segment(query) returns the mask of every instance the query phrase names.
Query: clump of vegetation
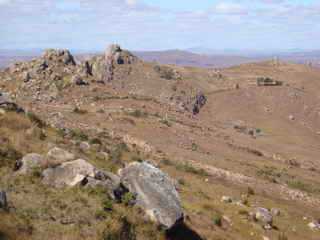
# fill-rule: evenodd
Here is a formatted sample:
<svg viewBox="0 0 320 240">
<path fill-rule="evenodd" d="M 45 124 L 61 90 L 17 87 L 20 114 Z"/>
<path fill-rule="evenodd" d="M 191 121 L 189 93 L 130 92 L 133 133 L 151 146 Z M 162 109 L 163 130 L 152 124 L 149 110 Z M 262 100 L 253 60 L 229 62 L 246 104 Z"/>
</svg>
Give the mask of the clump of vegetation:
<svg viewBox="0 0 320 240">
<path fill-rule="evenodd" d="M 287 181 L 288 186 L 292 188 L 296 189 L 310 193 L 319 192 L 320 190 L 315 187 L 312 185 L 304 182 L 300 180 L 298 180 L 294 179 L 296 180 L 291 180 Z"/>
<path fill-rule="evenodd" d="M 159 120 L 159 122 L 169 127 L 171 127 L 172 126 L 170 122 L 166 119 L 163 119 Z"/>
<path fill-rule="evenodd" d="M 253 188 L 252 187 L 248 187 L 247 190 L 247 194 L 248 196 L 253 195 L 255 195 L 255 192 Z"/>
<path fill-rule="evenodd" d="M 249 216 L 249 212 L 246 210 L 242 210 L 244 209 L 238 211 L 239 216 L 240 215 L 247 216 Z"/>
<path fill-rule="evenodd" d="M 82 141 L 87 141 L 89 138 L 82 130 L 78 129 L 72 129 L 74 130 L 70 130 L 70 134 L 72 138 Z"/>
<path fill-rule="evenodd" d="M 112 211 L 113 209 L 113 204 L 112 200 L 108 199 L 107 199 L 103 201 L 103 209 L 106 211 Z"/>
<path fill-rule="evenodd" d="M 146 112 L 144 112 L 138 109 L 137 109 L 133 111 L 129 111 L 127 114 L 133 117 L 138 118 L 144 118 L 148 116 L 148 113 Z"/>
<path fill-rule="evenodd" d="M 116 164 L 120 164 L 121 162 L 122 157 L 124 152 L 128 152 L 129 151 L 128 147 L 125 143 L 122 143 L 118 144 L 114 147 L 113 148 L 110 153 L 109 159 L 112 163 Z"/>
<path fill-rule="evenodd" d="M 219 214 L 215 214 L 212 219 L 214 225 L 218 226 L 219 227 L 223 226 L 222 225 L 222 216 Z"/>
<path fill-rule="evenodd" d="M 203 169 L 198 169 L 194 167 L 191 164 L 187 163 L 183 163 L 185 164 L 180 164 L 176 165 L 176 169 L 182 171 L 189 173 L 190 173 L 201 176 L 208 176 L 208 173 Z"/>
<path fill-rule="evenodd" d="M 123 195 L 121 200 L 124 205 L 129 206 L 130 206 L 134 205 L 136 198 L 136 197 L 133 193 L 129 192 L 128 192 Z"/>
<path fill-rule="evenodd" d="M 170 159 L 165 158 L 163 159 L 162 159 L 160 163 L 164 165 L 171 166 L 175 165 L 174 164 Z"/>
<path fill-rule="evenodd" d="M 89 143 L 93 145 L 93 144 L 102 145 L 102 141 L 98 138 L 93 138 L 89 140 Z"/>
<path fill-rule="evenodd" d="M 26 115 L 32 123 L 34 123 L 37 127 L 42 128 L 46 127 L 46 123 L 42 120 L 35 114 L 32 112 L 27 112 Z"/>
<path fill-rule="evenodd" d="M 0 147 L 0 165 L 3 166 L 12 166 L 13 163 L 18 160 L 22 158 L 22 153 L 21 153 L 12 146 L 9 144 L 2 144 Z"/>
<path fill-rule="evenodd" d="M 157 65 L 155 67 L 154 65 L 154 70 L 159 74 L 161 78 L 163 78 L 167 80 L 171 80 L 176 78 L 176 75 L 173 69 L 165 66 L 161 66 Z"/>
<path fill-rule="evenodd" d="M 191 151 L 197 151 L 198 149 L 198 145 L 196 143 L 192 143 L 191 149 L 193 150 Z"/>
<path fill-rule="evenodd" d="M 179 178 L 178 181 L 179 184 L 181 185 L 185 185 L 186 183 L 184 179 L 183 178 Z"/>
<path fill-rule="evenodd" d="M 275 183 L 278 183 L 278 179 L 282 176 L 282 172 L 277 169 L 274 167 L 265 166 L 263 169 L 259 169 L 257 172 L 257 175 L 264 178 L 265 179 Z"/>
<path fill-rule="evenodd" d="M 127 218 L 128 217 L 122 217 L 119 224 L 114 223 L 113 225 L 108 227 L 105 231 L 103 235 L 103 240 L 135 240 L 137 239 L 135 227 Z"/>
</svg>

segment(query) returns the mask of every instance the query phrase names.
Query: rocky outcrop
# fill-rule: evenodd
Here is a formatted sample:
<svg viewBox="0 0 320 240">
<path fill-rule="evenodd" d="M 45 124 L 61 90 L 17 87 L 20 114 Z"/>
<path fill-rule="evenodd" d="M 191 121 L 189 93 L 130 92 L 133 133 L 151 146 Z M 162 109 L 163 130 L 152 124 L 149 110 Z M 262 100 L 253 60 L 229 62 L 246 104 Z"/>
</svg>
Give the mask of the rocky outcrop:
<svg viewBox="0 0 320 240">
<path fill-rule="evenodd" d="M 192 110 L 193 114 L 195 115 L 199 113 L 202 107 L 206 104 L 207 100 L 206 96 L 201 92 L 199 92 L 195 97 L 195 99 L 193 103 Z"/>
<path fill-rule="evenodd" d="M 148 216 L 166 229 L 170 229 L 175 225 L 183 220 L 183 212 L 179 196 L 174 184 L 173 180 L 159 169 L 145 162 L 141 163 L 135 162 L 130 164 L 119 172 L 122 184 L 132 193 L 136 196 L 136 204 L 143 209 Z"/>
<path fill-rule="evenodd" d="M 61 49 L 55 50 L 57 49 L 48 49 L 44 51 L 43 59 L 47 61 L 47 64 L 51 62 L 62 63 L 66 65 L 76 65 L 74 58 L 69 51 L 70 50 Z"/>
<path fill-rule="evenodd" d="M 95 168 L 91 164 L 86 161 L 82 159 L 77 160 L 63 163 L 57 167 L 49 168 L 43 171 L 42 176 L 43 174 L 43 183 L 51 186 L 59 188 L 69 186 L 74 186 L 82 182 L 84 179 L 89 177 L 94 178 L 95 176 Z"/>
<path fill-rule="evenodd" d="M 109 82 L 113 80 L 114 76 L 114 72 L 116 65 L 129 64 L 133 63 L 138 59 L 128 51 L 124 50 L 122 50 L 120 46 L 115 44 L 111 44 L 107 49 L 105 53 L 105 62 L 106 66 L 105 71 L 105 82 Z"/>
<path fill-rule="evenodd" d="M 105 60 L 107 63 L 117 64 L 121 65 L 122 64 L 131 64 L 137 61 L 138 59 L 137 57 L 132 54 L 128 51 L 127 50 L 123 50 L 119 45 L 113 44 L 107 48 L 107 49 L 105 53 Z"/>
<path fill-rule="evenodd" d="M 67 162 L 75 159 L 75 158 L 74 154 L 70 153 L 67 151 L 57 147 L 53 148 L 47 153 L 47 154 L 46 158 L 48 166 L 56 166 L 65 162 Z"/>
</svg>

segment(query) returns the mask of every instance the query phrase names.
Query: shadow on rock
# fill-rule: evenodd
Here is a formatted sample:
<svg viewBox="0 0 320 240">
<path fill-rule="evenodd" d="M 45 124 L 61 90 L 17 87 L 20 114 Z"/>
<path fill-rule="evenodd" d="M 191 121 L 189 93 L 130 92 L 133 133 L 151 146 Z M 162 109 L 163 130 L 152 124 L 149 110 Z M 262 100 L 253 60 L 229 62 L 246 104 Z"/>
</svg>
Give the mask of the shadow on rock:
<svg viewBox="0 0 320 240">
<path fill-rule="evenodd" d="M 182 223 L 178 225 L 169 230 L 166 235 L 166 239 L 169 240 L 205 240 L 193 230 L 188 227 L 185 223 Z"/>
</svg>

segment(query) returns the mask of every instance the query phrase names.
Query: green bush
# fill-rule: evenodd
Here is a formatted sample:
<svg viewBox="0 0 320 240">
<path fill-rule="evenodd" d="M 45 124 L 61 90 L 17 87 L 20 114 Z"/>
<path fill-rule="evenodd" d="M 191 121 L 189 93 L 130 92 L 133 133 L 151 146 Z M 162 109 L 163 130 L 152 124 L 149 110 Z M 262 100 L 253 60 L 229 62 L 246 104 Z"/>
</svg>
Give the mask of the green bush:
<svg viewBox="0 0 320 240">
<path fill-rule="evenodd" d="M 216 214 L 213 218 L 212 220 L 214 225 L 221 227 L 222 225 L 222 218 L 220 214 Z"/>
<path fill-rule="evenodd" d="M 135 195 L 133 193 L 129 192 L 125 193 L 122 197 L 122 203 L 127 206 L 133 205 L 133 204 L 135 200 Z"/>
<path fill-rule="evenodd" d="M 112 200 L 108 199 L 107 199 L 103 201 L 103 209 L 106 211 L 112 211 L 113 209 L 113 204 Z"/>
</svg>

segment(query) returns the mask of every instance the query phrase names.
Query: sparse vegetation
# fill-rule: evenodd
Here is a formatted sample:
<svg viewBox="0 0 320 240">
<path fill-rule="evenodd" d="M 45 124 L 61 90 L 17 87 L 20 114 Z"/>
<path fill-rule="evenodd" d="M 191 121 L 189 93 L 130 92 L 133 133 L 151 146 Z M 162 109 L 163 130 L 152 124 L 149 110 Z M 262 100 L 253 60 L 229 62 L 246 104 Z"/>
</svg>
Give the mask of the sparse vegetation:
<svg viewBox="0 0 320 240">
<path fill-rule="evenodd" d="M 219 214 L 215 214 L 212 219 L 214 225 L 218 226 L 219 227 L 223 226 L 222 225 L 222 216 Z"/>
<path fill-rule="evenodd" d="M 184 163 L 182 164 L 178 164 L 176 165 L 176 169 L 182 171 L 189 173 L 191 173 L 197 175 L 204 176 L 208 176 L 208 173 L 203 169 L 198 169 L 192 166 L 192 165 L 188 163 Z"/>
<path fill-rule="evenodd" d="M 133 111 L 129 111 L 126 113 L 130 116 L 137 118 L 144 118 L 148 116 L 148 113 L 146 112 L 144 112 L 138 109 L 137 109 Z"/>
</svg>

